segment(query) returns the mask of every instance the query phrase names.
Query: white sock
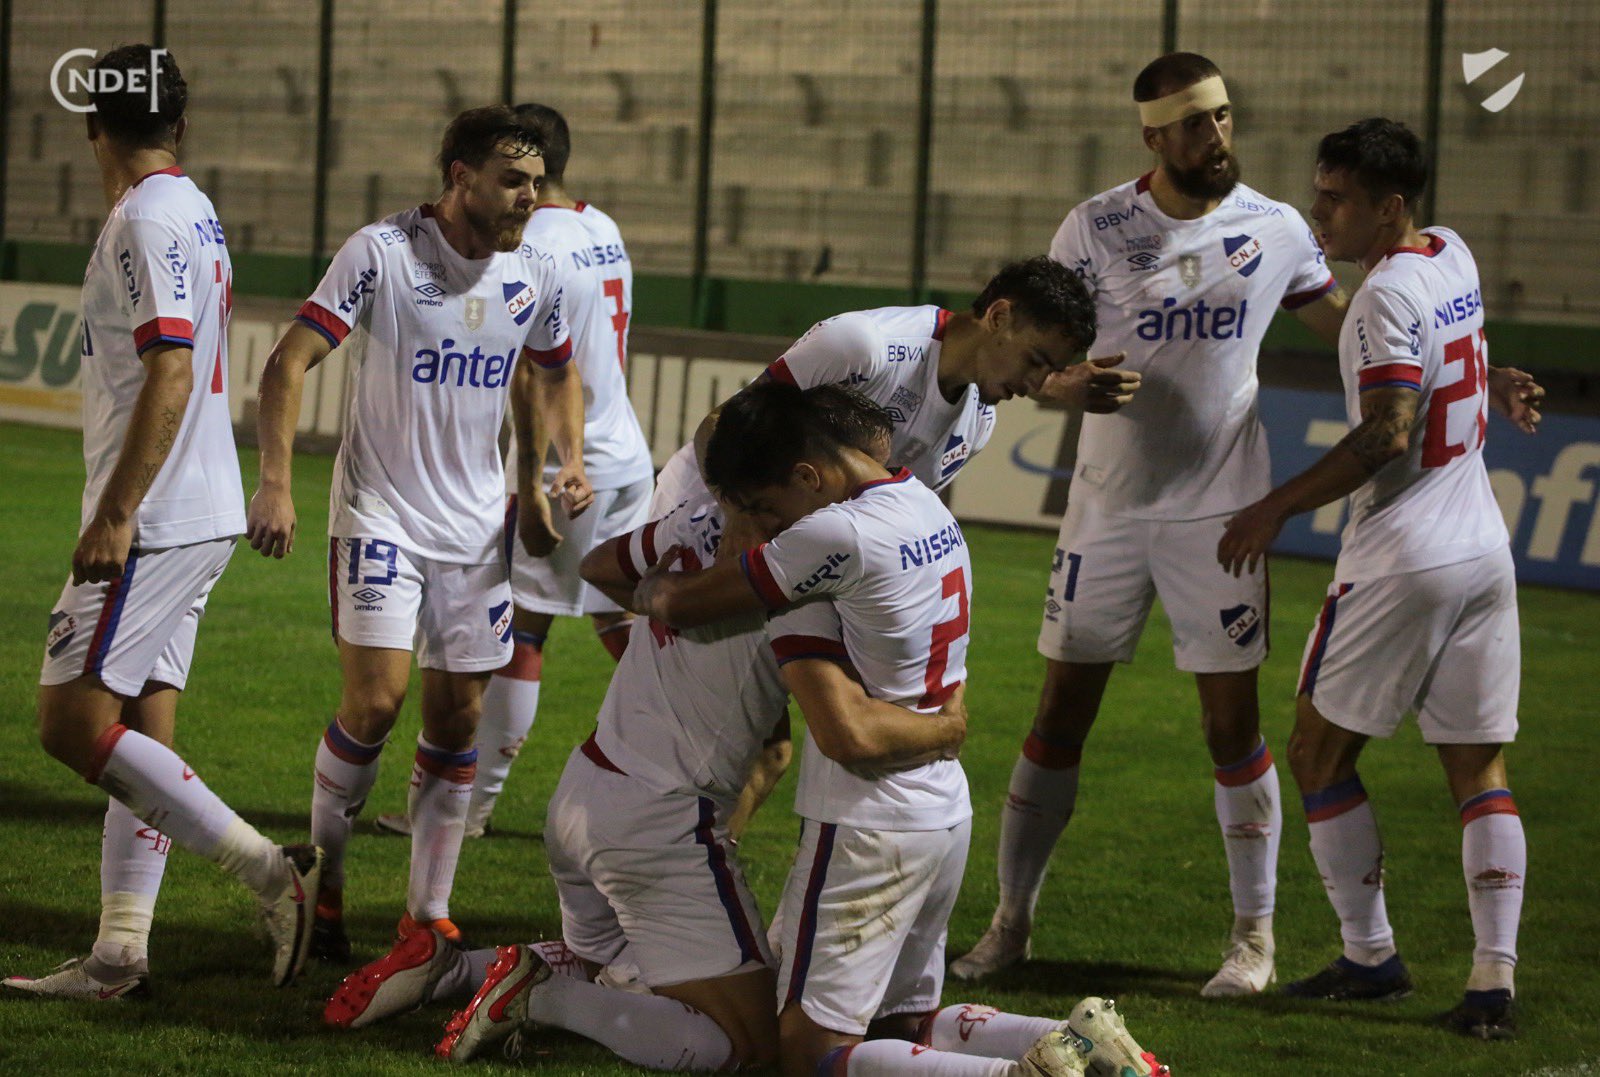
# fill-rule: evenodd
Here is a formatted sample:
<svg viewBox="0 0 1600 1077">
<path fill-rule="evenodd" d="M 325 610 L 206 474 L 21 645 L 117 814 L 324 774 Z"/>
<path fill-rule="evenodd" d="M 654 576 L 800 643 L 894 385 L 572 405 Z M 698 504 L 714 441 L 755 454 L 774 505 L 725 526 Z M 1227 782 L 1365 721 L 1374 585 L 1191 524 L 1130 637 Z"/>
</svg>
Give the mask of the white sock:
<svg viewBox="0 0 1600 1077">
<path fill-rule="evenodd" d="M 90 780 L 123 803 L 143 822 L 165 833 L 175 843 L 224 867 L 259 895 L 274 895 L 284 882 L 278 846 L 260 834 L 219 799 L 173 751 L 153 739 L 119 724 L 111 726 L 102 736 L 96 750 L 97 763 Z"/>
<path fill-rule="evenodd" d="M 650 1069 L 684 1071 L 721 1069 L 729 1063 L 733 1050 L 731 1041 L 713 1019 L 681 1002 L 666 997 L 621 991 L 565 976 L 553 976 L 530 992 L 528 1017 L 537 1024 L 557 1026 L 596 1041 L 630 1063 Z"/>
<path fill-rule="evenodd" d="M 453 753 L 437 747 L 419 735 L 408 802 L 408 816 L 413 831 L 406 909 L 419 922 L 449 917 L 449 896 L 463 840 L 465 819 L 476 768 L 477 750 L 473 748 Z"/>
<path fill-rule="evenodd" d="M 1329 898 L 1340 919 L 1345 958 L 1358 964 L 1375 967 L 1395 954 L 1394 935 L 1387 916 L 1382 883 L 1382 844 L 1376 821 L 1359 776 L 1303 797 L 1309 826 L 1311 850 Z"/>
<path fill-rule="evenodd" d="M 468 813 L 468 826 L 480 827 L 489 819 L 512 766 L 536 720 L 542 672 L 543 637 L 513 630 L 514 649 L 511 661 L 492 676 L 483 696 L 477 739 L 480 755 Z"/>
<path fill-rule="evenodd" d="M 108 967 L 127 967 L 148 959 L 148 937 L 171 842 L 158 828 L 142 823 L 123 802 L 110 798 L 104 824 L 101 860 L 101 909 L 98 935 L 93 948 L 93 956 Z"/>
<path fill-rule="evenodd" d="M 1050 856 L 1075 807 L 1082 745 L 1049 744 L 1037 732 L 1030 732 L 1014 767 L 1001 820 L 998 865 L 1000 899 L 996 919 L 1005 925 L 1029 929 Z"/>
<path fill-rule="evenodd" d="M 1274 909 L 1277 860 L 1282 829 L 1282 810 L 1279 779 L 1264 739 L 1246 759 L 1215 769 L 1214 803 L 1225 846 L 1235 920 L 1252 920 L 1271 916 Z"/>
<path fill-rule="evenodd" d="M 344 856 L 355 818 L 359 815 L 378 776 L 380 755 L 385 741 L 367 745 L 353 738 L 336 718 L 327 727 L 316 752 L 311 819 L 311 841 L 323 848 L 325 856 L 321 887 L 323 891 L 341 891 L 344 884 Z"/>
<path fill-rule="evenodd" d="M 1468 990 L 1514 989 L 1513 974 L 1517 958 L 1516 944 L 1527 864 L 1526 840 L 1519 815 L 1508 789 L 1494 789 L 1475 796 L 1459 806 L 1463 825 L 1462 858 L 1475 941 L 1472 972 L 1467 985 Z"/>
<path fill-rule="evenodd" d="M 901 1074 L 914 1074 L 926 1077 L 1009 1077 L 1018 1070 L 1017 1059 L 1010 1059 L 948 1052 L 901 1040 L 877 1039 L 835 1049 L 823 1058 L 817 1069 L 818 1074 L 828 1077 L 890 1077 Z"/>
<path fill-rule="evenodd" d="M 927 1016 L 919 1030 L 919 1041 L 936 1051 L 1014 1060 L 1019 1059 L 1042 1037 L 1061 1026 L 1059 1020 L 1006 1013 L 982 1004 L 952 1004 L 944 1007 Z"/>
</svg>

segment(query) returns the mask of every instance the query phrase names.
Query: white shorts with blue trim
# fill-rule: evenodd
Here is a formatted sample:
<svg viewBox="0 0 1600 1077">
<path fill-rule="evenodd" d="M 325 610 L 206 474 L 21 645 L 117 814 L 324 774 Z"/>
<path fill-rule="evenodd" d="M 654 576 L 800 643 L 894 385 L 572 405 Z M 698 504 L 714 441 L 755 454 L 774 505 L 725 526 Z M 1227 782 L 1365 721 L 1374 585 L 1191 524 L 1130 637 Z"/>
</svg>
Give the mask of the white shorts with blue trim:
<svg viewBox="0 0 1600 1077">
<path fill-rule="evenodd" d="M 359 646 L 416 651 L 419 667 L 454 672 L 481 672 L 499 669 L 512 658 L 512 602 L 508 567 L 503 559 L 473 566 L 426 559 L 384 539 L 330 538 L 328 572 L 334 638 Z"/>
<path fill-rule="evenodd" d="M 516 517 L 516 495 L 508 500 L 507 534 L 512 536 L 510 543 L 512 590 L 518 608 L 551 615 L 574 616 L 622 612 L 620 607 L 580 578 L 579 565 L 590 550 L 614 537 L 630 532 L 648 522 L 653 484 L 650 478 L 619 489 L 596 491 L 593 505 L 576 519 L 556 518 L 555 525 L 564 538 L 551 555 L 542 558 L 529 556 L 514 533 Z"/>
<path fill-rule="evenodd" d="M 1358 734 L 1386 738 L 1393 735 L 1406 713 L 1414 711 L 1426 744 L 1505 744 L 1515 738 L 1520 684 L 1520 633 L 1513 559 L 1507 547 L 1470 561 L 1370 580 L 1332 584 L 1306 646 L 1297 695 L 1309 695 L 1318 712 L 1333 724 Z"/>
<path fill-rule="evenodd" d="M 110 690 L 124 697 L 137 696 L 149 682 L 185 688 L 198 628 L 210 593 L 232 556 L 236 540 L 231 537 L 176 547 L 130 551 L 122 576 L 109 582 L 75 585 L 69 579 L 50 615 L 40 685 L 65 684 L 84 675 L 94 675 Z"/>
<path fill-rule="evenodd" d="M 573 751 L 548 806 L 545 833 L 546 852 L 560 902 L 563 939 L 572 951 L 587 960 L 609 965 L 627 947 L 646 986 L 657 987 L 722 977 L 773 965 L 762 920 L 726 831 L 726 812 L 732 808 L 705 797 L 681 793 L 663 794 L 615 768 L 591 741 Z"/>
<path fill-rule="evenodd" d="M 1105 513 L 1096 497 L 1073 493 L 1059 533 L 1037 648 L 1049 660 L 1074 663 L 1131 662 L 1155 597 L 1159 596 L 1171 626 L 1176 667 L 1194 673 L 1241 672 L 1257 668 L 1268 652 L 1269 584 L 1265 562 L 1236 578 L 1220 566 L 1215 553 L 1230 515 L 1182 521 L 1141 519 Z"/>
<path fill-rule="evenodd" d="M 805 819 L 798 849 L 785 886 L 779 917 L 781 961 L 777 986 L 778 1011 L 796 1001 L 808 1017 L 823 1028 L 850 1035 L 864 1035 L 871 1020 L 893 1015 L 925 1013 L 939 1007 L 943 987 L 947 925 L 960 889 L 968 853 L 971 819 L 948 829 L 905 832 L 869 830 Z"/>
</svg>

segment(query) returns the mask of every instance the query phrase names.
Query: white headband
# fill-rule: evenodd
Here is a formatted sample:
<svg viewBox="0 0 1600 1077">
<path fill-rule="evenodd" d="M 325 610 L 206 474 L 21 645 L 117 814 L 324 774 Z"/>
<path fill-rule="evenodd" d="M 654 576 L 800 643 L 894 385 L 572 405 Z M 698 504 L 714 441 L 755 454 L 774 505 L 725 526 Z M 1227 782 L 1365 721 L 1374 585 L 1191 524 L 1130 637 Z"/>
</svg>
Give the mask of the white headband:
<svg viewBox="0 0 1600 1077">
<path fill-rule="evenodd" d="M 1154 100 L 1138 103 L 1142 126 L 1160 128 L 1201 112 L 1209 112 L 1230 103 L 1221 76 L 1211 76 L 1200 80 L 1178 91 Z"/>
</svg>

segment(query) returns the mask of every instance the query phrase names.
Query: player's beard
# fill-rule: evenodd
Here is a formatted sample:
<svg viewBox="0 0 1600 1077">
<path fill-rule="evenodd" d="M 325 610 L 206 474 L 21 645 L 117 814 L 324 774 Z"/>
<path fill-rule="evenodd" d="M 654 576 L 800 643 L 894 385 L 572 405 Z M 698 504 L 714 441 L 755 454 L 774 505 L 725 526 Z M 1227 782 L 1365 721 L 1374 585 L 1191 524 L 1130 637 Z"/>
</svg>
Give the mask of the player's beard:
<svg viewBox="0 0 1600 1077">
<path fill-rule="evenodd" d="M 1230 150 L 1220 150 L 1200 166 L 1192 169 L 1180 169 L 1168 164 L 1165 169 L 1174 186 L 1179 192 L 1191 198 L 1206 200 L 1221 199 L 1231 192 L 1240 180 L 1241 171 L 1238 159 Z M 1220 158 L 1225 166 L 1219 171 L 1213 171 L 1212 167 Z"/>
<path fill-rule="evenodd" d="M 524 228 L 529 218 L 529 214 L 513 212 L 496 215 L 484 214 L 469 206 L 464 210 L 467 220 L 477 234 L 499 252 L 515 251 L 522 241 Z"/>
</svg>

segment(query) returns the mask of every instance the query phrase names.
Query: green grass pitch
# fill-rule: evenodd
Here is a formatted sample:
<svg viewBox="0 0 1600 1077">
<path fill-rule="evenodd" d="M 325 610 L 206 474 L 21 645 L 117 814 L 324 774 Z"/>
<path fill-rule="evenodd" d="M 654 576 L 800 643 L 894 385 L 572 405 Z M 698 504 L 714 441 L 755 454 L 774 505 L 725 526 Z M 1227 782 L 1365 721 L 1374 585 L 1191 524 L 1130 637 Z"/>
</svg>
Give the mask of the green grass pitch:
<svg viewBox="0 0 1600 1077">
<path fill-rule="evenodd" d="M 1455 1002 L 1469 965 L 1471 938 L 1459 857 L 1459 825 L 1437 764 L 1412 727 L 1370 748 L 1362 771 L 1387 842 L 1390 914 L 1419 989 L 1409 1000 L 1382 1006 L 1318 1006 L 1274 996 L 1239 1002 L 1203 1002 L 1196 992 L 1216 966 L 1229 922 L 1226 876 L 1192 682 L 1173 670 L 1165 621 L 1154 616 L 1133 667 L 1117 672 L 1086 755 L 1078 807 L 1046 882 L 1032 964 L 981 987 L 950 986 L 945 1001 L 984 1001 L 1015 1012 L 1063 1015 L 1082 994 L 1116 996 L 1136 1036 L 1182 1074 L 1588 1074 L 1600 1072 L 1600 909 L 1588 860 L 1600 849 L 1600 819 L 1587 784 L 1600 767 L 1600 740 L 1594 735 L 1594 596 L 1531 588 L 1523 590 L 1523 736 L 1510 753 L 1512 785 L 1527 828 L 1531 863 L 1521 941 L 1522 1038 L 1511 1044 L 1466 1043 L 1428 1026 L 1427 1018 Z M 14 1073 L 437 1073 L 430 1051 L 449 1012 L 436 1007 L 357 1033 L 334 1034 L 319 1025 L 322 1003 L 345 970 L 313 965 L 295 988 L 274 990 L 246 891 L 209 864 L 174 849 L 152 939 L 153 997 L 103 1006 L 0 1000 L 0 1057 Z M 4 471 L 0 659 L 0 972 L 37 974 L 89 948 L 97 918 L 97 858 L 105 797 L 44 755 L 34 736 L 34 695 L 46 618 L 69 565 L 83 476 L 77 434 L 0 425 Z M 242 546 L 213 597 L 180 713 L 178 750 L 244 816 L 280 840 L 305 839 L 314 748 L 337 700 L 338 682 L 326 611 L 324 533 L 330 458 L 304 456 L 297 464 L 300 545 L 287 562 L 267 562 Z M 1035 702 L 1043 664 L 1033 647 L 1051 542 L 1048 536 L 970 527 L 975 579 L 966 761 L 976 810 L 970 869 L 950 934 L 953 954 L 975 941 L 993 907 L 997 810 Z M 584 622 L 561 620 L 549 644 L 539 720 L 499 809 L 496 835 L 466 846 L 452 912 L 474 939 L 488 943 L 552 937 L 559 918 L 539 839 L 545 802 L 568 752 L 590 729 L 612 665 Z M 350 853 L 347 907 L 359 962 L 380 953 L 402 907 L 407 843 L 373 833 L 376 813 L 402 809 L 416 712 L 410 700 Z M 1337 953 L 1337 927 L 1308 853 L 1303 815 L 1290 794 L 1281 862 L 1277 935 L 1283 977 L 1311 972 Z M 1263 671 L 1264 726 L 1281 771 L 1299 654 L 1332 567 L 1280 558 L 1273 570 L 1276 650 Z M 790 774 L 741 848 L 762 908 L 774 909 L 796 834 Z M 627 1071 L 599 1048 L 566 1034 L 538 1033 L 520 1066 L 561 1074 Z M 245 454 L 246 491 L 254 487 L 254 454 Z"/>
</svg>

